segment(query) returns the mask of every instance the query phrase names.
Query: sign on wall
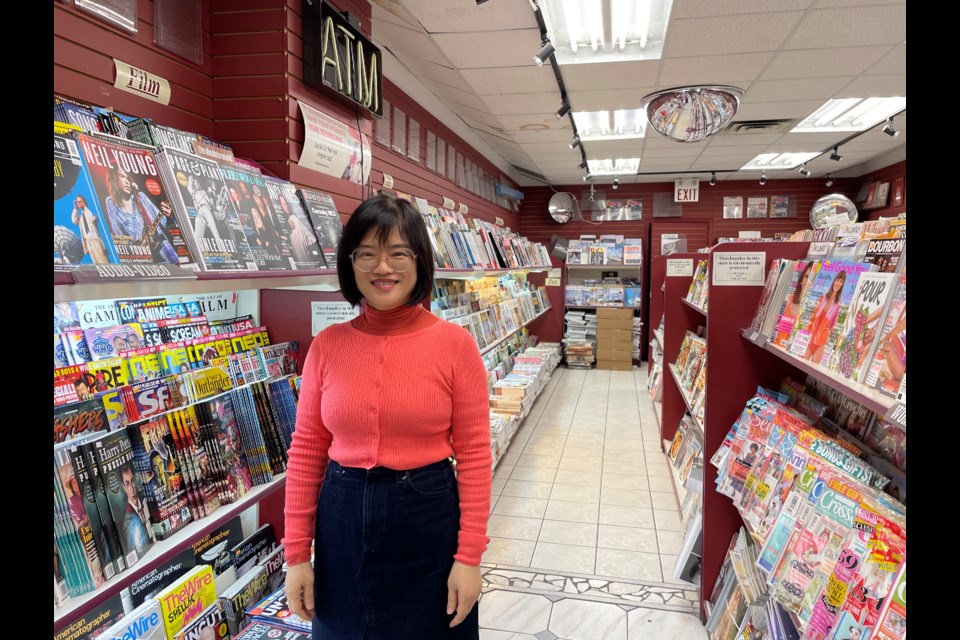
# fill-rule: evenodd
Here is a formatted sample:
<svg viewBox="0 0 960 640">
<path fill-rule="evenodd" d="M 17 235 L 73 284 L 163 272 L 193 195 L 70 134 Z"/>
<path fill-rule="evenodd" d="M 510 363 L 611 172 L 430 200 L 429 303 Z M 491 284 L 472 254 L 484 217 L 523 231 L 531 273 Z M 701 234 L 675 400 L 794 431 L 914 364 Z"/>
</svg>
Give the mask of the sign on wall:
<svg viewBox="0 0 960 640">
<path fill-rule="evenodd" d="M 115 87 L 126 92 L 166 105 L 170 103 L 171 90 L 169 81 L 163 78 L 113 58 L 116 72 Z"/>
<path fill-rule="evenodd" d="M 675 179 L 674 202 L 680 203 L 685 202 L 699 202 L 699 179 L 693 178 L 683 178 L 681 179 Z"/>
<path fill-rule="evenodd" d="M 359 29 L 323 0 L 302 0 L 303 55 L 304 81 L 309 86 L 332 89 L 378 117 L 383 117 L 382 82 L 382 62 L 380 49 L 371 42 Z"/>
<path fill-rule="evenodd" d="M 341 122 L 298 100 L 304 120 L 305 139 L 303 148 L 298 164 L 303 167 L 358 184 L 366 184 L 369 179 L 372 162 L 372 155 L 369 141 L 365 135 Z"/>
</svg>

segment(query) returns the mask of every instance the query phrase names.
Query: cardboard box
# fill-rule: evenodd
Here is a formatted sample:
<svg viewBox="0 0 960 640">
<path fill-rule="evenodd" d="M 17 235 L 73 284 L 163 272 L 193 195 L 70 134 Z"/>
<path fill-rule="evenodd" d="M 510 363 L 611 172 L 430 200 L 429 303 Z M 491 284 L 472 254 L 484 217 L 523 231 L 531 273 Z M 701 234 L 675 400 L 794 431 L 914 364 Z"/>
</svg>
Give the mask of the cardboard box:
<svg viewBox="0 0 960 640">
<path fill-rule="evenodd" d="M 624 318 L 598 318 L 597 323 L 597 330 L 620 330 L 631 331 L 633 327 L 633 322 L 632 317 L 628 316 Z"/>
<path fill-rule="evenodd" d="M 599 370 L 609 370 L 632 371 L 633 367 L 632 362 L 625 362 L 605 360 L 598 360 L 596 367 Z"/>
<path fill-rule="evenodd" d="M 615 343 L 625 343 L 631 346 L 633 334 L 632 330 L 618 329 L 597 329 L 597 335 L 598 345 L 601 349 L 605 345 L 612 347 L 620 348 L 620 345 Z"/>
<path fill-rule="evenodd" d="M 632 349 L 628 346 L 625 348 L 609 348 L 605 349 L 600 346 L 597 351 L 597 361 L 603 360 L 623 362 L 632 362 Z"/>
<path fill-rule="evenodd" d="M 626 319 L 632 321 L 634 309 L 630 308 L 599 308 L 596 313 L 598 321 L 606 319 L 615 320 L 621 320 Z"/>
</svg>

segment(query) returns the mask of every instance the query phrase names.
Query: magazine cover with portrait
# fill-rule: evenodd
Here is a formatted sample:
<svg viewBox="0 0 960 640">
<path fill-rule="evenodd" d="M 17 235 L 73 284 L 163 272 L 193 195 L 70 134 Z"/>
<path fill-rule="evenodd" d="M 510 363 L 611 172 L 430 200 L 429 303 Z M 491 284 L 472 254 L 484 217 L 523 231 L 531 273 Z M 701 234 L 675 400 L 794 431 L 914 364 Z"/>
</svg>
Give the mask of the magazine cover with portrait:
<svg viewBox="0 0 960 640">
<path fill-rule="evenodd" d="M 268 193 L 279 221 L 279 227 L 290 250 L 292 261 L 296 270 L 315 270 L 325 268 L 325 261 L 308 216 L 296 193 L 296 187 L 287 181 L 266 176 L 265 180 Z"/>
<path fill-rule="evenodd" d="M 68 270 L 84 264 L 106 264 L 119 262 L 106 222 L 94 190 L 88 169 L 75 138 L 69 135 L 54 134 L 54 270 Z"/>
<path fill-rule="evenodd" d="M 186 229 L 194 253 L 202 269 L 206 271 L 220 271 L 257 270 L 257 265 L 249 246 L 246 235 L 217 163 L 171 147 L 167 147 L 156 155 L 180 221 Z"/>
<path fill-rule="evenodd" d="M 294 269 L 289 246 L 285 241 L 268 195 L 263 176 L 258 172 L 245 168 L 220 162 L 219 166 L 228 191 L 228 195 L 236 210 L 254 259 L 259 271 L 288 270 Z"/>
<path fill-rule="evenodd" d="M 97 197 L 98 204 L 103 212 L 120 262 L 136 264 L 168 264 L 177 265 L 193 270 L 197 268 L 164 187 L 154 152 L 151 148 L 110 136 L 77 134 L 81 150 L 86 161 Z"/>
</svg>

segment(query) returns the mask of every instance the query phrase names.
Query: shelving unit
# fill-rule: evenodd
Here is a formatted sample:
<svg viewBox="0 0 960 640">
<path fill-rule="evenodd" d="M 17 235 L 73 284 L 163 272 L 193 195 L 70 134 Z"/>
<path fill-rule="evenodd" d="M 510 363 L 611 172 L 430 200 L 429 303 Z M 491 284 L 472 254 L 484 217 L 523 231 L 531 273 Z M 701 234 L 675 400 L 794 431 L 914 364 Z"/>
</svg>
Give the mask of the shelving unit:
<svg viewBox="0 0 960 640">
<path fill-rule="evenodd" d="M 631 277 L 636 277 L 637 283 L 636 287 L 640 288 L 640 292 L 637 297 L 638 302 L 643 299 L 643 276 L 642 265 L 606 264 L 602 265 L 590 264 L 565 264 L 563 285 L 564 289 L 564 318 L 568 310 L 576 310 L 595 311 L 601 309 L 632 309 L 634 318 L 642 317 L 642 307 L 638 305 L 574 305 L 566 304 L 566 287 L 570 285 L 576 286 L 581 285 L 584 278 L 599 278 L 602 272 L 617 272 L 618 278 Z M 634 364 L 638 364 L 639 356 L 631 359 Z M 641 322 L 640 331 L 641 342 L 643 335 L 643 327 Z M 564 319 L 564 337 L 567 335 L 566 323 Z M 631 349 L 637 346 L 631 341 Z M 642 355 L 642 343 L 639 347 Z"/>
<path fill-rule="evenodd" d="M 681 300 L 683 304 L 691 308 L 703 316 L 707 316 L 707 310 L 691 302 L 685 298 Z"/>
<path fill-rule="evenodd" d="M 759 385 L 776 385 L 794 370 L 793 365 L 772 352 L 733 338 L 750 324 L 763 288 L 763 278 L 745 285 L 718 285 L 713 282 L 713 264 L 718 254 L 762 254 L 763 276 L 770 261 L 776 258 L 801 259 L 806 255 L 807 243 L 727 243 L 714 247 L 708 254 L 698 253 L 673 254 L 653 260 L 691 261 L 689 265 L 677 261 L 666 272 L 678 274 L 665 276 L 664 299 L 664 363 L 675 363 L 685 331 L 704 326 L 707 345 L 706 393 L 703 419 L 700 425 L 703 432 L 704 458 L 708 459 L 720 446 L 725 435 Z M 705 463 L 703 483 L 703 544 L 701 585 L 714 585 L 733 533 L 742 525 L 742 519 L 729 498 L 715 492 L 716 468 Z M 672 441 L 681 417 L 687 409 L 687 400 L 675 380 L 664 384 L 661 435 L 663 440 Z M 685 300 L 697 261 L 707 258 L 712 262 L 708 285 L 709 308 L 707 312 Z M 710 595 L 701 592 L 701 604 Z"/>
<path fill-rule="evenodd" d="M 692 401 L 686 390 L 680 385 L 680 377 L 676 370 L 675 366 L 671 364 L 667 364 L 666 366 L 670 371 L 680 393 L 683 399 L 688 412 L 694 424 L 700 432 L 700 436 L 702 439 L 704 431 L 703 427 L 694 414 Z"/>
<path fill-rule="evenodd" d="M 82 612 L 91 610 L 113 597 L 141 577 L 172 559 L 181 551 L 223 525 L 229 520 L 273 495 L 282 495 L 282 490 L 285 486 L 286 473 L 277 475 L 271 483 L 254 487 L 244 496 L 232 504 L 220 507 L 210 516 L 192 522 L 169 538 L 155 543 L 143 558 L 129 569 L 119 573 L 96 590 L 81 596 L 71 598 L 66 605 L 54 612 L 54 634 L 58 633 L 68 626 Z"/>
<path fill-rule="evenodd" d="M 658 329 L 653 331 L 655 338 L 662 348 L 664 344 L 665 340 L 663 332 Z"/>
<path fill-rule="evenodd" d="M 492 344 L 486 347 L 479 352 L 483 355 L 493 350 L 511 336 L 519 332 L 525 327 L 529 325 L 543 316 L 553 308 L 551 307 L 547 307 L 533 318 L 534 319 L 529 320 L 513 331 L 502 337 Z"/>
</svg>

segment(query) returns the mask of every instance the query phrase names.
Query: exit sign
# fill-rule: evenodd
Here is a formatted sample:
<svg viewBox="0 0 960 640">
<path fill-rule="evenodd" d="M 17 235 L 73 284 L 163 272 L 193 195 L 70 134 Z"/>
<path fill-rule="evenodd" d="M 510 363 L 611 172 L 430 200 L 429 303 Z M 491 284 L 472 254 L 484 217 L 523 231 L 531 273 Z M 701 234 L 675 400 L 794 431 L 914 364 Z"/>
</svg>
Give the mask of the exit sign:
<svg viewBox="0 0 960 640">
<path fill-rule="evenodd" d="M 699 202 L 699 179 L 693 178 L 675 179 L 674 202 L 680 203 L 687 202 Z"/>
</svg>

